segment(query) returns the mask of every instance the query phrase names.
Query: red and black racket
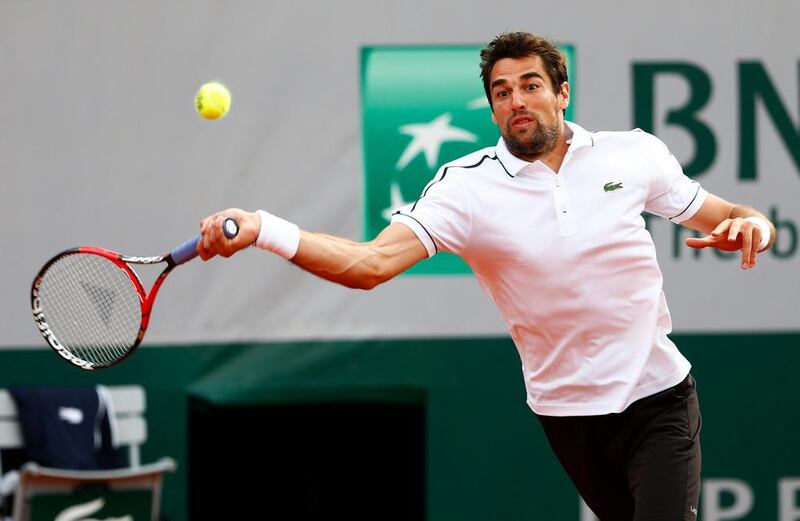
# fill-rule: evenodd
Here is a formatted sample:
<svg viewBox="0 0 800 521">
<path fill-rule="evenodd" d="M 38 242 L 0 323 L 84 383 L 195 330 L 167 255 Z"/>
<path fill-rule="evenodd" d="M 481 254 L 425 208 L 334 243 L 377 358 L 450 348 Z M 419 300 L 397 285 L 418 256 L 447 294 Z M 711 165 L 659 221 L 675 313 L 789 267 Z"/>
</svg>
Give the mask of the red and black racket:
<svg viewBox="0 0 800 521">
<path fill-rule="evenodd" d="M 63 251 L 48 261 L 34 279 L 31 292 L 31 304 L 35 323 L 48 344 L 65 359 L 76 366 L 86 370 L 105 368 L 120 362 L 132 353 L 144 338 L 155 298 L 166 277 L 175 267 L 196 258 L 199 234 L 163 256 L 149 257 L 128 256 L 102 248 L 85 246 Z M 132 264 L 155 264 L 164 262 L 166 266 L 147 294 Z M 228 217 L 222 224 L 224 233 L 229 238 L 235 237 L 239 231 L 237 223 Z"/>
</svg>

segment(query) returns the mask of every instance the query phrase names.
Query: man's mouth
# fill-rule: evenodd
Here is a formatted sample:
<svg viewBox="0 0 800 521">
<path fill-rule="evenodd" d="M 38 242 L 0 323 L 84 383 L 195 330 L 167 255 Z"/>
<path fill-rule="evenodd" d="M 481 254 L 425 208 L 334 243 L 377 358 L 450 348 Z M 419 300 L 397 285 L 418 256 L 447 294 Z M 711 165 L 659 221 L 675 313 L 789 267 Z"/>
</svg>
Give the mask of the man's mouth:
<svg viewBox="0 0 800 521">
<path fill-rule="evenodd" d="M 510 127 L 515 128 L 526 128 L 530 126 L 536 122 L 536 120 L 533 116 L 525 115 L 519 115 L 511 119 L 510 123 Z"/>
</svg>

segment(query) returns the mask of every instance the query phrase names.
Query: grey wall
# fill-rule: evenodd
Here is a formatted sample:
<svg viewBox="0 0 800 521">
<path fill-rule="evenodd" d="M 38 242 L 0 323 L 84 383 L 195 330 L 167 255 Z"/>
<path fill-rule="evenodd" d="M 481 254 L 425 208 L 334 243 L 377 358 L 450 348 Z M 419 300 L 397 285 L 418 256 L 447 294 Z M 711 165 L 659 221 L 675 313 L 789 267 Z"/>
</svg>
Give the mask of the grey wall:
<svg viewBox="0 0 800 521">
<path fill-rule="evenodd" d="M 0 5 L 0 196 L 2 249 L 0 255 L 0 346 L 43 346 L 31 322 L 28 304 L 29 284 L 39 266 L 56 251 L 79 244 L 94 244 L 136 255 L 160 254 L 195 233 L 200 217 L 229 206 L 267 209 L 310 229 L 356 238 L 361 236 L 362 151 L 360 129 L 359 50 L 363 45 L 481 43 L 506 30 L 529 29 L 575 45 L 577 122 L 590 129 L 627 129 L 633 125 L 632 63 L 682 61 L 697 64 L 713 81 L 712 99 L 700 114 L 714 131 L 718 147 L 714 165 L 699 179 L 710 191 L 763 208 L 779 207 L 782 219 L 800 221 L 798 168 L 764 109 L 759 109 L 759 178 L 755 183 L 737 180 L 739 61 L 756 60 L 766 67 L 796 129 L 800 120 L 798 66 L 800 3 L 784 0 L 759 4 L 741 1 L 605 2 L 428 1 L 250 2 L 184 2 L 3 1 Z M 354 292 L 318 280 L 263 252 L 248 251 L 228 261 L 196 262 L 175 272 L 162 290 L 148 336 L 151 343 L 194 342 L 250 339 L 343 338 L 503 334 L 500 317 L 471 277 L 402 277 L 370 293 Z M 754 273 L 742 273 L 734 263 L 706 253 L 699 258 L 672 254 L 671 225 L 664 223 L 653 228 L 666 278 L 665 286 L 676 330 L 797 330 L 796 312 L 800 303 L 796 256 L 765 256 Z M 690 94 L 683 80 L 666 77 L 658 83 L 656 131 L 684 161 L 693 155 L 693 143 L 686 132 L 663 121 L 668 107 L 681 105 Z M 192 107 L 195 88 L 213 78 L 230 86 L 234 100 L 229 117 L 213 123 L 199 119 Z"/>
</svg>

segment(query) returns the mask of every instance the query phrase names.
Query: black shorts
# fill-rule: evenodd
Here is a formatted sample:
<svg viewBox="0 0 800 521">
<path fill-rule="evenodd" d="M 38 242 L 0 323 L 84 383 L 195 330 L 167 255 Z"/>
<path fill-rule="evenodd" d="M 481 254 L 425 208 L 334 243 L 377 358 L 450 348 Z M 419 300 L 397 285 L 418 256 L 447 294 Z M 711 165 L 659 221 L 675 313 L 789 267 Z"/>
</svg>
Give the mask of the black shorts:
<svg viewBox="0 0 800 521">
<path fill-rule="evenodd" d="M 700 435 L 701 420 L 694 379 L 689 375 L 683 382 L 671 388 L 632 403 L 625 411 L 616 414 L 566 417 L 538 416 L 554 452 L 586 503 L 601 521 L 695 521 L 697 517 L 701 464 Z"/>
</svg>

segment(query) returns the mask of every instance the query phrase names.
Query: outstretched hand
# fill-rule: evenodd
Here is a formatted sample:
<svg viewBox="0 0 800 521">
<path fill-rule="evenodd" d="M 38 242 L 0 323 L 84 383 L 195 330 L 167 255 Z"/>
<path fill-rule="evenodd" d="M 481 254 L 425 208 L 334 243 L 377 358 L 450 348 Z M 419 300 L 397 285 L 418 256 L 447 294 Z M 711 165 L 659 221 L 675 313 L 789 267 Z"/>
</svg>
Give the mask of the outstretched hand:
<svg viewBox="0 0 800 521">
<path fill-rule="evenodd" d="M 201 239 L 198 244 L 198 253 L 203 260 L 208 260 L 216 255 L 220 255 L 228 258 L 238 251 L 252 245 L 258 237 L 260 229 L 260 218 L 256 212 L 249 212 L 236 208 L 231 208 L 208 216 L 201 221 Z M 227 238 L 223 232 L 222 226 L 223 220 L 230 217 L 234 219 L 239 227 L 239 233 L 232 239 Z"/>
<path fill-rule="evenodd" d="M 749 220 L 740 217 L 725 219 L 710 234 L 703 237 L 686 239 L 686 245 L 696 249 L 711 247 L 724 251 L 742 251 L 742 269 L 751 269 L 755 267 L 758 250 L 762 237 L 762 233 L 759 227 Z"/>
</svg>

